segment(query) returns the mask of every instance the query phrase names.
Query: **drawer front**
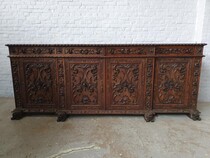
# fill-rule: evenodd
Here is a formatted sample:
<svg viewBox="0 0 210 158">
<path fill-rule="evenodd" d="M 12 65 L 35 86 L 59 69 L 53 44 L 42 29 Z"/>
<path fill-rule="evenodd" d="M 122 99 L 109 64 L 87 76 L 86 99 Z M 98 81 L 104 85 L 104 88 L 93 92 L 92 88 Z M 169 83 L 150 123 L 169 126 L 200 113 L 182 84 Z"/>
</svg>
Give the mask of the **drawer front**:
<svg viewBox="0 0 210 158">
<path fill-rule="evenodd" d="M 105 96 L 104 89 L 104 60 L 102 59 L 88 59 L 82 58 L 80 59 L 67 59 L 65 60 L 66 70 L 66 83 L 67 81 L 66 87 L 67 97 L 66 95 L 67 101 L 67 107 L 68 109 L 77 110 L 85 110 L 104 109 L 104 94 Z"/>
<path fill-rule="evenodd" d="M 59 48 L 61 49 L 57 51 L 57 54 L 61 54 L 61 53 L 68 56 L 84 57 L 93 56 L 104 56 L 105 52 L 105 48 L 101 47 L 66 47 L 62 48 Z"/>
<path fill-rule="evenodd" d="M 190 68 L 191 66 L 191 59 L 187 58 L 169 58 L 165 59 L 157 59 L 156 62 L 155 79 L 154 100 L 154 108 L 157 109 L 171 109 L 188 108 L 189 106 L 190 87 L 191 79 L 190 80 L 191 72 Z"/>
<path fill-rule="evenodd" d="M 195 52 L 195 47 L 193 46 L 177 46 L 171 45 L 173 46 L 167 45 L 169 46 L 156 46 L 155 49 L 155 53 L 156 55 L 167 56 L 193 56 Z"/>
<path fill-rule="evenodd" d="M 56 108 L 57 104 L 56 82 L 56 61 L 53 59 L 43 59 L 39 58 L 33 59 L 27 59 L 23 58 L 25 59 L 19 59 L 21 64 L 20 67 L 21 81 L 22 81 L 21 85 L 23 89 L 22 93 L 24 102 L 23 106 L 27 108 L 37 108 L 41 109 Z"/>
<path fill-rule="evenodd" d="M 145 70 L 144 68 L 145 64 L 145 60 L 143 59 L 134 59 L 136 58 L 128 59 L 121 59 L 117 58 L 115 59 L 111 59 L 107 60 L 106 75 L 107 73 L 106 94 L 106 109 L 125 110 L 138 109 L 136 110 L 144 109 L 144 103 L 145 81 Z"/>
<path fill-rule="evenodd" d="M 108 46 L 106 55 L 109 56 L 116 56 L 121 57 L 125 56 L 128 57 L 135 56 L 139 56 L 154 55 L 154 53 L 155 47 L 153 46 L 127 46 L 119 47 L 121 46 L 117 47 L 116 46 L 112 47 L 109 47 Z"/>
<path fill-rule="evenodd" d="M 52 55 L 56 53 L 56 49 L 57 48 L 53 47 L 48 46 L 50 47 L 38 46 L 19 46 L 15 47 L 10 47 L 10 54 L 13 55 Z"/>
</svg>

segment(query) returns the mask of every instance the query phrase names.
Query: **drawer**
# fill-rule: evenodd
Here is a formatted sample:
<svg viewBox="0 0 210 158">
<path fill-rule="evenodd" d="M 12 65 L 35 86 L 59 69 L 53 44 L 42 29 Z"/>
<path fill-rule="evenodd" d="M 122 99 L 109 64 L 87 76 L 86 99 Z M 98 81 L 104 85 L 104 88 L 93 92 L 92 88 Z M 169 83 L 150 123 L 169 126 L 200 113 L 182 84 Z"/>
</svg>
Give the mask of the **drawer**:
<svg viewBox="0 0 210 158">
<path fill-rule="evenodd" d="M 105 52 L 105 48 L 99 47 L 92 47 L 80 46 L 78 47 L 67 47 L 59 48 L 61 49 L 57 51 L 57 54 L 60 54 L 61 53 L 68 56 L 74 56 L 78 57 L 80 56 L 84 57 L 93 56 L 104 56 Z"/>
<path fill-rule="evenodd" d="M 120 57 L 125 56 L 139 56 L 154 55 L 154 50 L 156 49 L 152 46 L 121 46 L 117 47 L 116 46 L 112 47 L 109 47 L 108 46 L 106 55 L 111 56 L 122 56 Z"/>
</svg>

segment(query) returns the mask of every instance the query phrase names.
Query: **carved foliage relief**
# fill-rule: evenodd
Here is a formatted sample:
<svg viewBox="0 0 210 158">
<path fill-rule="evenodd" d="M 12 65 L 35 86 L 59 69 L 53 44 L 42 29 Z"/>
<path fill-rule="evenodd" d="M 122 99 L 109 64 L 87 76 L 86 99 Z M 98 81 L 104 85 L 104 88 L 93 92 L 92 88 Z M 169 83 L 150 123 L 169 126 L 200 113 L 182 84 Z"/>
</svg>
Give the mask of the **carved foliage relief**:
<svg viewBox="0 0 210 158">
<path fill-rule="evenodd" d="M 187 48 L 176 48 L 178 47 L 174 48 L 161 48 L 157 47 L 155 51 L 157 55 L 158 54 L 176 54 L 183 55 L 181 54 L 185 55 L 188 54 L 189 56 L 189 54 L 193 55 L 194 53 L 194 48 L 193 47 Z"/>
<path fill-rule="evenodd" d="M 98 74 L 99 64 L 94 64 L 96 63 L 92 64 L 72 64 L 71 67 L 71 75 L 72 99 L 72 104 L 75 105 L 85 105 L 83 104 L 90 105 L 97 105 L 98 103 Z"/>
<path fill-rule="evenodd" d="M 49 63 L 26 63 L 24 66 L 25 70 L 26 92 L 28 103 L 35 104 L 49 104 L 53 103 L 53 82 L 51 64 Z"/>
<path fill-rule="evenodd" d="M 42 54 L 55 54 L 55 48 L 49 47 L 22 47 L 18 48 L 20 47 L 14 47 L 16 48 L 11 48 L 10 52 L 12 53 L 10 54 L 27 54 L 25 55 L 30 54 L 35 54 L 33 55 Z"/>
<path fill-rule="evenodd" d="M 198 93 L 199 81 L 200 71 L 201 63 L 201 59 L 195 59 L 194 62 L 194 69 L 192 85 L 192 93 L 191 104 L 194 109 L 196 109 L 197 101 Z"/>
<path fill-rule="evenodd" d="M 158 78 L 157 83 L 158 91 L 156 91 L 157 95 L 158 95 L 159 103 L 164 104 L 182 104 L 184 100 L 185 90 L 185 83 L 187 75 L 187 64 L 189 63 L 183 62 L 179 62 L 175 63 L 169 62 L 160 62 L 159 65 Z"/>
<path fill-rule="evenodd" d="M 147 59 L 147 64 L 146 79 L 146 109 L 148 110 L 152 109 L 152 96 L 153 84 L 152 86 L 153 82 L 152 78 L 153 76 L 153 59 L 149 58 L 151 59 Z"/>
<path fill-rule="evenodd" d="M 139 64 L 113 64 L 112 67 L 112 99 L 111 99 L 114 105 L 136 105 L 137 103 L 138 98 L 139 76 Z"/>
<path fill-rule="evenodd" d="M 134 47 L 130 48 L 129 47 L 127 48 L 123 47 L 125 48 L 108 48 L 108 54 L 115 55 L 119 55 L 117 54 L 121 55 L 119 54 L 124 55 L 122 54 L 127 55 L 135 54 L 138 55 L 144 55 L 148 53 L 153 53 L 154 49 L 153 51 L 153 48 L 138 47 Z"/>
<path fill-rule="evenodd" d="M 104 53 L 102 48 L 76 48 L 68 47 L 70 48 L 65 48 L 64 53 L 67 54 L 73 54 L 88 55 L 99 55 Z"/>
<path fill-rule="evenodd" d="M 65 92 L 64 88 L 65 89 L 64 85 L 65 87 L 64 78 L 64 66 L 63 61 L 62 59 L 58 59 L 57 65 L 58 75 L 58 83 L 59 97 L 59 101 L 60 107 L 64 108 L 65 104 L 65 93 L 64 90 Z"/>
<path fill-rule="evenodd" d="M 14 91 L 15 95 L 16 106 L 19 107 L 21 107 L 21 98 L 20 94 L 21 92 L 20 87 L 20 83 L 19 68 L 19 62 L 17 61 L 11 61 L 12 72 L 13 78 Z"/>
</svg>

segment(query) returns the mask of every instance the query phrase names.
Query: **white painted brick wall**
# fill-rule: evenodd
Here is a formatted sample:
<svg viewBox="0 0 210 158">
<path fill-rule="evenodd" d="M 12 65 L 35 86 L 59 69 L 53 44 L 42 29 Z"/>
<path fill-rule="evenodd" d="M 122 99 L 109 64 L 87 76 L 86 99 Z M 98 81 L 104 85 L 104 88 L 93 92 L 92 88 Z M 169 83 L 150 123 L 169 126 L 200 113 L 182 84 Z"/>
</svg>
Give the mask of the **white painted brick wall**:
<svg viewBox="0 0 210 158">
<path fill-rule="evenodd" d="M 199 101 L 210 101 L 210 1 L 208 0 L 206 0 L 205 14 L 204 19 L 203 33 L 202 38 L 203 42 L 205 42 L 209 44 L 203 49 L 205 49 L 204 54 L 205 54 L 205 58 L 203 58 L 202 70 L 201 75 L 200 87 L 199 94 Z"/>
<path fill-rule="evenodd" d="M 194 42 L 197 0 L 112 0 L 0 0 L 0 78 L 0 96 L 12 96 L 13 94 L 9 59 L 6 57 L 8 54 L 8 49 L 4 45 L 8 43 L 26 43 L 37 44 L 52 43 L 68 44 L 75 43 L 79 44 L 98 43 L 160 43 Z M 201 87 L 201 101 L 210 101 L 210 84 Z M 207 61 L 205 61 L 203 66 L 202 85 L 207 82 L 206 70 L 205 65 L 208 66 Z"/>
</svg>

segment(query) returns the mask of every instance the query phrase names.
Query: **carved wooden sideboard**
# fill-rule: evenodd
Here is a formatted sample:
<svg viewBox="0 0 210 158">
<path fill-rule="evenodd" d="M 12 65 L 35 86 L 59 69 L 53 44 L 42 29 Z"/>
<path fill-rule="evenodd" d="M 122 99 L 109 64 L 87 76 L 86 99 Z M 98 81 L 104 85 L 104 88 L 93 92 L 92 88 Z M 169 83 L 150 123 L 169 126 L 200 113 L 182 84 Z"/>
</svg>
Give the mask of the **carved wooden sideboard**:
<svg viewBox="0 0 210 158">
<path fill-rule="evenodd" d="M 79 114 L 120 114 L 143 115 L 146 121 L 154 121 L 155 114 L 162 113 L 184 113 L 194 120 L 200 120 L 199 112 L 197 109 L 197 100 L 201 65 L 201 61 L 203 56 L 203 46 L 206 44 L 144 44 L 122 45 L 24 45 L 8 44 L 10 55 L 14 89 L 16 108 L 13 112 L 12 119 L 20 119 L 27 114 L 34 113 L 56 113 L 58 116 L 57 121 L 65 121 L 68 115 Z"/>
</svg>

